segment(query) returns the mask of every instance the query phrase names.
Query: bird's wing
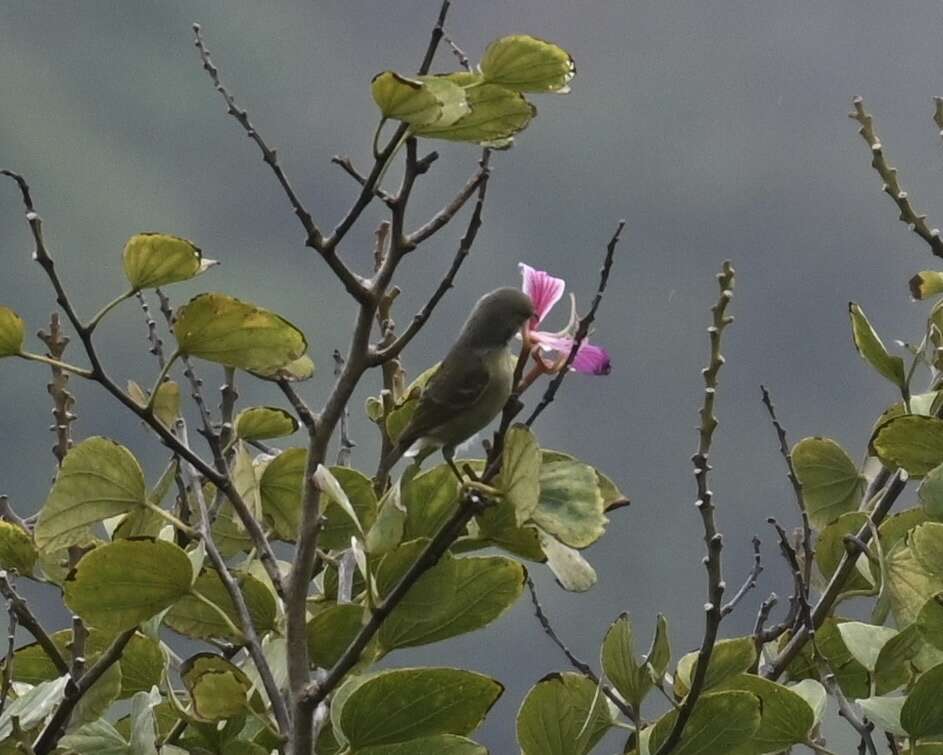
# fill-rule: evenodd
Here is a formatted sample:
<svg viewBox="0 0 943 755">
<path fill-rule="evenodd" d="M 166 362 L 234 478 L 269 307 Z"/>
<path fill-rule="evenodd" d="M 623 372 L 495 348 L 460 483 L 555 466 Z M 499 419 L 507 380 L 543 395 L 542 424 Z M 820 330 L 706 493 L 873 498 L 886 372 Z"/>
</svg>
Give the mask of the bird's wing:
<svg viewBox="0 0 943 755">
<path fill-rule="evenodd" d="M 491 375 L 486 365 L 480 356 L 466 349 L 460 358 L 449 354 L 423 389 L 417 408 L 407 427 L 403 431 L 401 438 L 414 440 L 421 437 L 453 417 L 457 413 L 472 406 L 481 398 L 491 379 Z"/>
</svg>

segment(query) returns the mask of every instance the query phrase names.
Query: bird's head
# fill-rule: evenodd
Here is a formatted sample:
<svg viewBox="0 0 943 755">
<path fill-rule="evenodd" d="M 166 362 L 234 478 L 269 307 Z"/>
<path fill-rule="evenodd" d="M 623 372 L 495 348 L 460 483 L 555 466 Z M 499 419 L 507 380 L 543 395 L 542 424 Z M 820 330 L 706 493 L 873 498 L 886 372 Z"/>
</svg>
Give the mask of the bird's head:
<svg viewBox="0 0 943 755">
<path fill-rule="evenodd" d="M 514 336 L 534 316 L 534 307 L 530 297 L 518 289 L 505 286 L 489 293 L 479 299 L 466 322 L 460 337 L 468 346 L 475 348 L 493 348 L 506 346 Z"/>
</svg>

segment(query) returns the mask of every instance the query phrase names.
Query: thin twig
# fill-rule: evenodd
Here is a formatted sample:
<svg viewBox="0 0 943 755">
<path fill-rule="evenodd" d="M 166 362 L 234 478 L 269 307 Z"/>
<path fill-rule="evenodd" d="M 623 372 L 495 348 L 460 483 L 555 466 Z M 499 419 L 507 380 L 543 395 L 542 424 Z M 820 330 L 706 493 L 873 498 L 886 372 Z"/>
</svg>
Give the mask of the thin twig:
<svg viewBox="0 0 943 755">
<path fill-rule="evenodd" d="M 562 367 L 550 382 L 542 398 L 525 422 L 528 427 L 532 426 L 541 413 L 551 404 L 579 351 L 589 334 L 589 330 L 595 319 L 596 313 L 601 302 L 607 286 L 617 246 L 620 240 L 621 233 L 625 225 L 625 220 L 620 220 L 614 233 L 607 245 L 605 258 L 601 269 L 598 287 L 589 310 L 586 315 L 580 318 L 573 344 Z"/>
<path fill-rule="evenodd" d="M 332 157 L 331 162 L 340 167 L 349 175 L 363 187 L 367 185 L 367 177 L 363 176 L 354 166 L 350 158 L 347 156 L 336 155 Z M 374 186 L 374 194 L 390 207 L 393 201 L 393 196 L 379 186 Z"/>
<path fill-rule="evenodd" d="M 206 549 L 207 556 L 217 572 L 237 612 L 241 625 L 241 632 L 245 640 L 248 652 L 258 672 L 270 702 L 279 731 L 287 737 L 291 725 L 288 708 L 262 649 L 261 642 L 243 593 L 220 552 L 212 534 L 208 512 L 201 485 L 192 467 L 188 464 L 183 464 L 183 476 L 193 493 L 199 516 L 199 533 Z M 187 444 L 186 426 L 183 419 L 177 419 L 176 431 L 182 443 Z"/>
<path fill-rule="evenodd" d="M 830 672 L 824 675 L 825 684 L 831 694 L 837 702 L 840 714 L 858 734 L 863 745 L 860 752 L 866 752 L 870 755 L 878 755 L 872 734 L 874 728 L 874 724 L 861 717 L 846 697 L 838 684 L 834 673 Z M 827 666 L 827 661 L 822 660 L 822 664 Z"/>
<path fill-rule="evenodd" d="M 464 186 L 452 201 L 440 210 L 428 221 L 415 231 L 407 236 L 405 245 L 410 250 L 414 248 L 446 226 L 464 206 L 482 183 L 487 181 L 489 174 L 488 160 L 491 150 L 485 149 L 479 162 L 479 168 L 468 180 Z"/>
<path fill-rule="evenodd" d="M 534 583 L 529 575 L 526 578 L 526 582 L 537 619 L 545 633 L 562 652 L 573 667 L 596 684 L 600 689 L 629 720 L 636 721 L 637 715 L 630 704 L 623 700 L 610 685 L 601 683 L 599 678 L 589 665 L 574 655 L 562 640 L 554 629 L 539 600 Z"/>
<path fill-rule="evenodd" d="M 860 124 L 859 133 L 869 146 L 872 156 L 872 166 L 883 180 L 882 190 L 890 196 L 900 211 L 899 219 L 910 227 L 912 231 L 926 242 L 935 256 L 943 257 L 943 241 L 937 228 L 931 228 L 927 223 L 927 216 L 918 214 L 911 204 L 908 193 L 901 188 L 897 175 L 897 170 L 888 164 L 882 145 L 875 132 L 873 118 L 865 109 L 861 97 L 855 97 L 853 101 L 854 111 L 848 115 Z"/>
<path fill-rule="evenodd" d="M 828 583 L 825 590 L 811 611 L 811 626 L 803 625 L 794 634 L 763 674 L 768 679 L 775 680 L 781 675 L 810 639 L 813 628 L 818 628 L 830 612 L 850 574 L 854 571 L 860 553 L 856 548 L 853 553 L 846 551 Z M 896 470 L 877 504 L 869 516 L 869 522 L 865 522 L 855 535 L 857 539 L 866 544 L 872 539 L 872 528 L 880 525 L 903 490 L 909 478 L 904 470 Z"/>
<path fill-rule="evenodd" d="M 340 445 L 337 455 L 337 465 L 346 467 L 350 466 L 351 450 L 357 446 L 349 437 L 349 409 L 345 406 L 341 415 L 340 422 Z M 334 374 L 336 378 L 341 375 L 345 361 L 340 351 L 335 349 L 332 356 L 335 364 Z"/>
<path fill-rule="evenodd" d="M 17 612 L 11 600 L 8 604 L 8 640 L 7 651 L 2 674 L 2 683 L 0 683 L 0 716 L 3 713 L 12 684 L 14 673 L 14 666 L 17 620 Z"/>
<path fill-rule="evenodd" d="M 780 453 L 786 465 L 788 478 L 792 486 L 794 492 L 796 503 L 800 513 L 802 528 L 801 546 L 803 554 L 802 575 L 806 591 L 805 596 L 808 600 L 808 589 L 811 583 L 811 576 L 815 553 L 812 536 L 812 531 L 807 509 L 801 485 L 796 474 L 790 450 L 788 445 L 786 431 L 778 419 L 769 391 L 765 386 L 761 385 L 762 400 L 777 435 Z"/>
<path fill-rule="evenodd" d="M 714 407 L 718 373 L 725 362 L 720 350 L 723 331 L 733 322 L 733 317 L 725 313 L 733 295 L 735 272 L 729 261 L 725 261 L 717 278 L 720 288 L 720 296 L 712 311 L 712 324 L 708 329 L 710 344 L 709 364 L 702 372 L 705 386 L 700 418 L 698 448 L 692 458 L 697 490 L 696 506 L 701 516 L 707 553 L 705 561 L 707 576 L 707 601 L 705 605 L 705 628 L 690 688 L 680 707 L 672 730 L 654 755 L 668 755 L 680 741 L 685 727 L 704 688 L 708 666 L 717 638 L 722 616 L 721 603 L 725 587 L 722 575 L 721 553 L 723 546 L 722 536 L 717 529 L 714 516 L 713 494 L 709 487 L 708 476 L 710 469 L 709 459 L 713 435 L 718 423 L 714 413 Z"/>
<path fill-rule="evenodd" d="M 747 578 L 740 588 L 731 599 L 721 608 L 721 616 L 725 617 L 731 613 L 750 590 L 756 587 L 759 576 L 763 571 L 760 548 L 761 542 L 758 536 L 754 535 L 752 538 L 752 544 L 754 553 L 753 560 L 753 565 Z"/>
<path fill-rule="evenodd" d="M 473 71 L 468 57 L 464 52 L 450 37 L 446 31 L 443 35 L 443 39 L 457 59 L 462 68 L 469 72 Z"/>
<path fill-rule="evenodd" d="M 67 684 L 64 697 L 33 745 L 36 755 L 45 755 L 54 749 L 76 705 L 96 681 L 116 662 L 120 659 L 125 647 L 136 632 L 136 627 L 119 634 L 101 654 L 96 662 L 73 684 Z"/>
<path fill-rule="evenodd" d="M 16 591 L 6 571 L 0 570 L 0 593 L 15 611 L 20 625 L 32 635 L 61 675 L 71 674 L 70 666 L 49 635 L 35 616 L 26 601 Z"/>
<path fill-rule="evenodd" d="M 774 527 L 777 533 L 781 552 L 787 562 L 794 580 L 794 595 L 797 601 L 799 609 L 798 618 L 802 626 L 810 627 L 810 640 L 814 640 L 814 626 L 812 620 L 812 610 L 807 597 L 808 593 L 808 586 L 804 581 L 803 575 L 796 550 L 790 542 L 787 533 L 775 518 L 771 517 L 766 521 Z"/>
<path fill-rule="evenodd" d="M 163 342 L 158 332 L 156 320 L 152 317 L 149 304 L 142 290 L 138 291 L 136 295 L 141 309 L 144 315 L 147 328 L 147 337 L 149 345 L 149 352 L 156 357 L 160 368 L 163 369 L 165 365 L 165 357 L 163 349 Z"/>
<path fill-rule="evenodd" d="M 456 277 L 462 265 L 468 256 L 482 223 L 481 218 L 490 172 L 490 150 L 485 149 L 480 160 L 480 180 L 476 182 L 477 196 L 476 203 L 468 224 L 449 269 L 426 304 L 418 311 L 402 334 L 390 343 L 374 353 L 371 359 L 371 364 L 382 364 L 396 357 L 406 347 L 428 320 L 438 303 L 453 286 Z"/>
<path fill-rule="evenodd" d="M 317 427 L 317 418 L 310 408 L 297 392 L 291 382 L 284 379 L 279 379 L 277 384 L 291 404 L 303 425 L 311 432 L 315 431 Z"/>
</svg>

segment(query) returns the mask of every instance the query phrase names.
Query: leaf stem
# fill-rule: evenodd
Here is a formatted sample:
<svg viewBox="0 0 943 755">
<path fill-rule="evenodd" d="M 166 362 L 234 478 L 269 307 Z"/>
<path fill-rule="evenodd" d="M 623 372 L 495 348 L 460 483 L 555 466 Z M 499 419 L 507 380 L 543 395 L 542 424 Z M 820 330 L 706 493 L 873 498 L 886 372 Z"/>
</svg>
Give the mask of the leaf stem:
<svg viewBox="0 0 943 755">
<path fill-rule="evenodd" d="M 107 304 L 97 313 L 83 326 L 85 331 L 90 334 L 94 331 L 104 317 L 113 309 L 124 301 L 134 296 L 138 293 L 134 288 L 117 297 Z"/>
<path fill-rule="evenodd" d="M 180 350 L 175 350 L 167 360 L 156 379 L 153 387 L 150 392 L 147 403 L 144 408 L 148 413 L 152 413 L 158 390 L 161 386 L 168 375 L 170 370 L 175 362 L 181 355 Z"/>
<path fill-rule="evenodd" d="M 43 363 L 86 379 L 94 379 L 94 375 L 92 371 L 88 370 L 45 356 L 26 351 L 22 351 L 18 356 L 27 360 Z"/>
</svg>

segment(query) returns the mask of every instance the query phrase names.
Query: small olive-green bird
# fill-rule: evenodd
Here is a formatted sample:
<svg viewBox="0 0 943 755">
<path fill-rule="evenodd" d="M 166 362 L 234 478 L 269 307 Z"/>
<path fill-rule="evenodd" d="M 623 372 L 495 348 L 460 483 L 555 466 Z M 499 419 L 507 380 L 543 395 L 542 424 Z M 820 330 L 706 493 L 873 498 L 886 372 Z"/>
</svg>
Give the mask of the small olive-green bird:
<svg viewBox="0 0 943 755">
<path fill-rule="evenodd" d="M 417 463 L 440 447 L 446 461 L 455 468 L 452 460 L 456 447 L 486 427 L 501 411 L 512 391 L 514 364 L 510 348 L 511 340 L 529 321 L 534 314 L 533 304 L 529 296 L 517 289 L 507 287 L 498 289 L 481 297 L 472 310 L 455 343 L 423 389 L 415 412 L 393 448 L 383 460 L 378 473 L 378 479 L 385 479 L 392 467 L 413 445 L 418 443 Z"/>
</svg>

